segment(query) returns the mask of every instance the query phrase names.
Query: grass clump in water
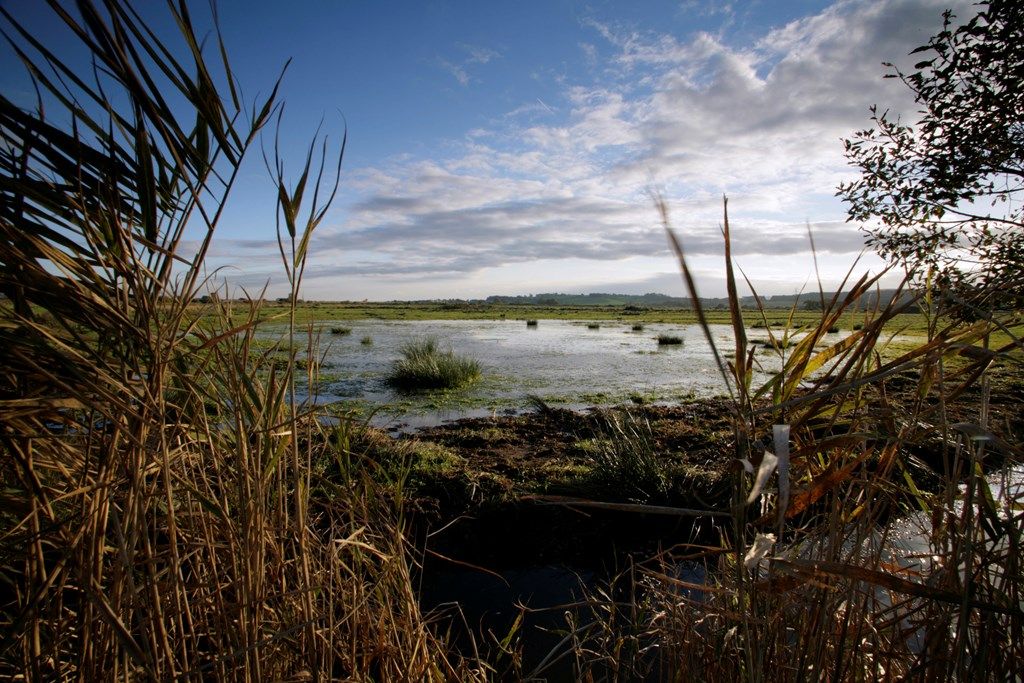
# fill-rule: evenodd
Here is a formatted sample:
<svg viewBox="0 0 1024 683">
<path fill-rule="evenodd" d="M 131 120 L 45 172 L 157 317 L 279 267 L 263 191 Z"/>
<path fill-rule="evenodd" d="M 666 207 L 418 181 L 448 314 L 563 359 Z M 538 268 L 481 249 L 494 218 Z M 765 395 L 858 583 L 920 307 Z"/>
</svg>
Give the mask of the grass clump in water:
<svg viewBox="0 0 1024 683">
<path fill-rule="evenodd" d="M 332 327 L 330 331 L 332 335 L 348 335 L 352 333 L 352 329 L 347 327 Z"/>
<path fill-rule="evenodd" d="M 683 340 L 680 336 L 668 335 L 662 334 L 657 337 L 657 341 L 659 346 L 670 345 L 683 345 Z"/>
<path fill-rule="evenodd" d="M 631 329 L 635 332 L 641 332 L 644 330 L 644 326 L 641 324 L 634 324 Z"/>
<path fill-rule="evenodd" d="M 537 327 L 539 322 L 535 319 L 530 319 L 526 321 L 526 326 L 529 327 Z"/>
<path fill-rule="evenodd" d="M 405 345 L 401 351 L 403 357 L 395 362 L 387 382 L 395 387 L 408 390 L 423 389 L 452 389 L 467 385 L 477 380 L 481 373 L 479 363 L 474 359 L 456 355 L 452 350 L 444 351 L 439 350 L 435 339 L 430 338 L 411 342 Z"/>
<path fill-rule="evenodd" d="M 367 335 L 361 338 L 360 343 L 364 346 L 371 346 L 373 343 L 373 339 L 372 337 Z"/>
<path fill-rule="evenodd" d="M 596 330 L 600 328 L 600 324 L 596 323 L 587 323 L 587 328 L 591 330 Z"/>
</svg>

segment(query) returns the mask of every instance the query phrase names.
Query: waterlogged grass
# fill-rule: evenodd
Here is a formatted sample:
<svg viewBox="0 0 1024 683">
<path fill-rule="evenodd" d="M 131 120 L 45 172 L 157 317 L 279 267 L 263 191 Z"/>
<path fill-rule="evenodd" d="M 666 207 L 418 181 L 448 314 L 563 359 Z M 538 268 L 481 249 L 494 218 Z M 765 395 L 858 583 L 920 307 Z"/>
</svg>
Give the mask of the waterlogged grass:
<svg viewBox="0 0 1024 683">
<path fill-rule="evenodd" d="M 662 334 L 657 337 L 657 342 L 659 346 L 672 345 L 683 345 L 683 338 L 679 336 Z"/>
<path fill-rule="evenodd" d="M 402 358 L 396 361 L 387 379 L 390 385 L 403 390 L 455 389 L 472 383 L 479 379 L 481 372 L 479 363 L 474 359 L 456 355 L 452 350 L 443 351 L 438 348 L 436 339 L 425 339 L 411 342 L 402 348 Z"/>
</svg>

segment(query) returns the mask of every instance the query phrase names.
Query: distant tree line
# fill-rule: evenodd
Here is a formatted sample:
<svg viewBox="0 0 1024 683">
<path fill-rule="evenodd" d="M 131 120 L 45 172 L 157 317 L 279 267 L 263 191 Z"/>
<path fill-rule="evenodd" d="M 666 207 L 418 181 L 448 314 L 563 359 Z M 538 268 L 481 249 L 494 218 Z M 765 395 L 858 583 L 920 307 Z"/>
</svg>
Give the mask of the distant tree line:
<svg viewBox="0 0 1024 683">
<path fill-rule="evenodd" d="M 500 295 L 489 296 L 484 301 L 489 304 L 500 305 L 568 306 L 618 306 L 637 309 L 652 308 L 675 308 L 686 309 L 693 308 L 689 297 L 678 297 L 657 293 L 648 293 L 641 295 L 602 293 L 579 294 L 541 293 L 514 296 Z M 816 310 L 820 308 L 820 296 L 818 292 L 760 297 L 760 305 L 766 308 L 787 309 L 794 306 L 806 310 Z M 862 307 L 874 307 L 879 300 L 883 303 L 888 302 L 897 292 L 893 289 L 884 289 L 865 295 L 858 304 Z M 702 307 L 712 309 L 728 307 L 728 298 L 701 297 Z M 743 307 L 756 307 L 759 301 L 753 295 L 740 298 Z M 832 298 L 835 292 L 824 292 L 826 300 Z M 903 294 L 904 299 L 909 299 L 911 294 Z"/>
</svg>

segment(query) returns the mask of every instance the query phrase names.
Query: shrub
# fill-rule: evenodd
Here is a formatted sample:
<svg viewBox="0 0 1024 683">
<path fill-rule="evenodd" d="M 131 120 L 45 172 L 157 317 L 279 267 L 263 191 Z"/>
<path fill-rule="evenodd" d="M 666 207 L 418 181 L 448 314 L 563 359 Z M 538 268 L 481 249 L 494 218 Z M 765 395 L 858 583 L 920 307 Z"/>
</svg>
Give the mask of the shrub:
<svg viewBox="0 0 1024 683">
<path fill-rule="evenodd" d="M 400 389 L 451 389 L 466 385 L 478 379 L 480 375 L 479 363 L 475 359 L 457 356 L 451 350 L 443 351 L 438 349 L 436 340 L 429 338 L 408 343 L 401 350 L 402 358 L 396 361 L 388 378 L 388 383 Z"/>
</svg>

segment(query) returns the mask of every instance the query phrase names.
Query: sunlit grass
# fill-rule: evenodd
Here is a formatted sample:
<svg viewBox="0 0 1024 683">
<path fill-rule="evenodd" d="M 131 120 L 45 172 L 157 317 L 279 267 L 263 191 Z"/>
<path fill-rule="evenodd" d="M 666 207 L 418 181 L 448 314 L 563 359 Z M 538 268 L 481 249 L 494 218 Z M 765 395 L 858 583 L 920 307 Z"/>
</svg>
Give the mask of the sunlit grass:
<svg viewBox="0 0 1024 683">
<path fill-rule="evenodd" d="M 480 365 L 475 359 L 458 356 L 451 350 L 443 351 L 439 349 L 435 339 L 429 338 L 408 343 L 401 350 L 402 357 L 395 362 L 387 379 L 388 383 L 397 388 L 406 390 L 425 389 L 452 389 L 461 387 L 476 381 L 481 375 Z"/>
</svg>

